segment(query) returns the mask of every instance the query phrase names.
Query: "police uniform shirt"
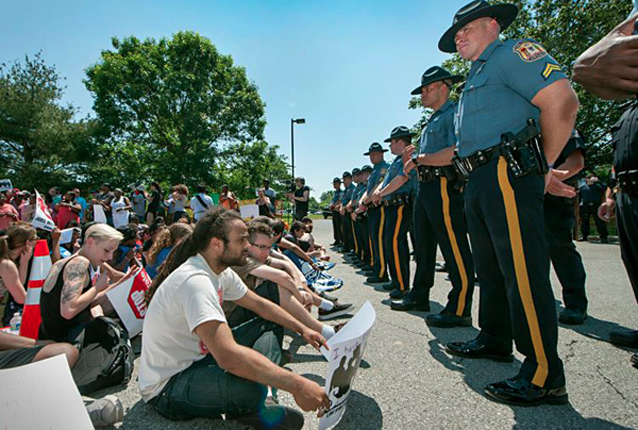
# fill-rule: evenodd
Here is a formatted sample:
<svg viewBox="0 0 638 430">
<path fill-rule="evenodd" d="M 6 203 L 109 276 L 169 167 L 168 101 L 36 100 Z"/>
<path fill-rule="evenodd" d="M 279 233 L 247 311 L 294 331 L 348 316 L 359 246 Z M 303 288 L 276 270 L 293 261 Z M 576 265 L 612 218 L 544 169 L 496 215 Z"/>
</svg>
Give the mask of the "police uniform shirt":
<svg viewBox="0 0 638 430">
<path fill-rule="evenodd" d="M 580 189 L 582 203 L 592 203 L 599 204 L 601 203 L 604 192 L 607 187 L 599 182 L 595 182 L 590 185 L 588 184 L 583 185 Z"/>
<path fill-rule="evenodd" d="M 452 146 L 456 143 L 454 132 L 454 119 L 456 104 L 448 99 L 441 107 L 441 108 L 432 114 L 429 119 L 426 126 L 422 132 L 420 140 L 419 149 L 419 154 L 431 154 Z"/>
<path fill-rule="evenodd" d="M 389 165 L 387 162 L 383 161 L 373 166 L 373 170 L 368 178 L 367 185 L 367 191 L 368 195 L 371 195 L 376 187 L 381 183 L 382 183 L 387 172 Z"/>
<path fill-rule="evenodd" d="M 612 136 L 612 144 L 614 148 L 614 160 L 613 165 L 616 173 L 638 169 L 638 140 L 636 136 L 638 136 L 638 100 L 633 102 L 631 106 L 625 110 L 619 121 L 613 125 L 611 130 Z"/>
<path fill-rule="evenodd" d="M 395 159 L 389 167 L 383 182 L 383 187 L 385 187 L 397 176 L 406 176 L 403 171 L 403 163 L 401 155 L 397 155 Z M 404 183 L 401 187 L 391 194 L 383 197 L 383 200 L 389 200 L 393 195 L 408 194 L 414 194 L 414 191 L 417 187 L 416 170 L 412 169 L 408 177 L 408 181 Z"/>
<path fill-rule="evenodd" d="M 347 205 L 351 200 L 355 189 L 355 185 L 351 182 L 350 186 L 345 187 L 341 195 L 341 202 L 343 206 Z"/>
<path fill-rule="evenodd" d="M 343 192 L 343 190 L 339 189 L 337 191 L 336 189 L 331 202 L 333 204 L 335 204 L 341 201 L 341 195 Z"/>
<path fill-rule="evenodd" d="M 354 202 L 353 205 L 358 206 L 358 202 L 361 198 L 365 192 L 366 188 L 366 185 L 362 183 L 358 183 L 354 191 L 352 201 Z"/>
<path fill-rule="evenodd" d="M 526 125 L 526 120 L 532 118 L 538 121 L 540 114 L 540 110 L 530 102 L 539 91 L 559 80 L 566 79 L 566 75 L 554 59 L 537 43 L 529 39 L 504 41 L 497 40 L 491 43 L 472 65 L 459 104 L 456 121 L 456 133 L 460 157 L 467 157 L 477 152 L 498 145 L 501 140 L 501 135 L 506 132 L 519 133 Z"/>
</svg>

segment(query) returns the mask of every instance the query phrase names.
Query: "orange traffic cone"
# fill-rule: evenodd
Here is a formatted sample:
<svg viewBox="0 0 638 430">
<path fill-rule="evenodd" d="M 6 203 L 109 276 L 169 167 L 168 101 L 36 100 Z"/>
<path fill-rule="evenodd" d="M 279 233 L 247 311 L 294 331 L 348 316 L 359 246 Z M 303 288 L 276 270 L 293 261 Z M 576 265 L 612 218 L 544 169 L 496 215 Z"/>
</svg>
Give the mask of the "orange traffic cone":
<svg viewBox="0 0 638 430">
<path fill-rule="evenodd" d="M 52 266 L 52 262 L 50 256 L 48 246 L 46 240 L 38 240 L 35 245 L 33 261 L 28 283 L 27 297 L 24 305 L 22 319 L 20 327 L 20 335 L 34 339 L 38 339 L 38 332 L 41 321 L 40 304 L 40 296 L 42 287 Z"/>
</svg>

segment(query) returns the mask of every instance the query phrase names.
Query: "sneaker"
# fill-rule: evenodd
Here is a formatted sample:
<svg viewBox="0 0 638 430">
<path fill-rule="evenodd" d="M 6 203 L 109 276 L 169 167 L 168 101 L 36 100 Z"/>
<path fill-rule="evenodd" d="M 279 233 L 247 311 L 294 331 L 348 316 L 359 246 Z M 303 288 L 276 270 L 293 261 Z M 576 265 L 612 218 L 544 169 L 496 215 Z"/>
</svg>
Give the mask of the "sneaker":
<svg viewBox="0 0 638 430">
<path fill-rule="evenodd" d="M 318 309 L 318 317 L 319 321 L 323 321 L 339 317 L 345 315 L 354 310 L 354 306 L 351 304 L 342 304 L 336 303 L 332 310 L 328 310 Z"/>
<path fill-rule="evenodd" d="M 333 302 L 337 302 L 338 300 L 339 299 L 335 296 L 330 295 L 324 292 L 321 292 L 321 291 L 316 294 L 323 299 Z"/>
<path fill-rule="evenodd" d="M 122 421 L 123 417 L 123 406 L 120 400 L 115 395 L 108 395 L 99 399 L 94 399 L 87 397 L 83 397 L 83 401 L 92 423 L 94 427 L 107 427 Z"/>
<path fill-rule="evenodd" d="M 250 413 L 237 415 L 227 414 L 226 419 L 238 422 L 239 424 L 250 427 L 256 430 L 301 430 L 304 425 L 304 419 L 303 414 L 296 410 L 289 407 L 278 405 L 266 405 L 257 411 Z"/>
</svg>

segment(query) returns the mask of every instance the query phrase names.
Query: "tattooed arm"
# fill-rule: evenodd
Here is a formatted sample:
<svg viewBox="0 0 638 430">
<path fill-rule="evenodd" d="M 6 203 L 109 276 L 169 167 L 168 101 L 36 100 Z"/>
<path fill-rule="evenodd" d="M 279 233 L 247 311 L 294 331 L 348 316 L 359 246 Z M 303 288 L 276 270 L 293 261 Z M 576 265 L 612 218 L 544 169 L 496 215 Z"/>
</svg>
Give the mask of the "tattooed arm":
<svg viewBox="0 0 638 430">
<path fill-rule="evenodd" d="M 89 273 L 89 261 L 83 257 L 77 257 L 67 263 L 63 273 L 63 283 L 60 301 L 60 313 L 64 318 L 69 320 L 73 318 L 85 309 L 89 307 L 99 292 L 97 288 L 93 286 L 83 293 L 84 287 L 90 282 Z"/>
</svg>

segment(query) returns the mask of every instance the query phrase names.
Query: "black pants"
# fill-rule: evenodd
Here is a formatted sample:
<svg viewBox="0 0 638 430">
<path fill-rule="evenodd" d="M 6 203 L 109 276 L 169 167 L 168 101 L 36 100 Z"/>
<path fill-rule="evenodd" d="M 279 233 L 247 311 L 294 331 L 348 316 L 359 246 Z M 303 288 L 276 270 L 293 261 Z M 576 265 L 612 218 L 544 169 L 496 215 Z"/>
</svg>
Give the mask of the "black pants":
<svg viewBox="0 0 638 430">
<path fill-rule="evenodd" d="M 371 266 L 371 245 L 369 237 L 369 233 L 368 224 L 366 217 L 362 217 L 361 219 L 354 221 L 354 225 L 357 236 L 357 242 L 359 246 L 358 255 L 361 261 Z"/>
<path fill-rule="evenodd" d="M 616 199 L 617 203 L 616 207 L 618 232 L 622 259 L 625 266 L 637 301 L 638 301 L 638 196 L 634 195 L 632 196 L 619 192 Z"/>
<path fill-rule="evenodd" d="M 348 219 L 348 227 L 350 231 L 350 236 L 352 239 L 352 243 L 353 245 L 352 250 L 358 257 L 360 252 L 359 239 L 356 232 L 354 219 L 353 221 L 352 216 L 352 212 L 350 212 L 346 214 L 346 215 Z"/>
<path fill-rule="evenodd" d="M 412 206 L 408 204 L 399 206 L 389 206 L 385 207 L 384 241 L 385 251 L 388 261 L 392 282 L 400 291 L 407 291 L 410 280 L 410 271 L 409 266 L 410 260 L 408 242 L 408 230 L 411 222 Z"/>
<path fill-rule="evenodd" d="M 572 239 L 572 227 L 564 224 L 560 225 L 552 224 L 546 221 L 546 234 L 549 246 L 550 258 L 557 276 L 561 284 L 563 293 L 563 300 L 565 308 L 575 310 L 586 311 L 588 303 L 585 287 L 586 274 L 582 259 L 575 246 Z"/>
<path fill-rule="evenodd" d="M 374 276 L 381 279 L 387 278 L 387 265 L 384 250 L 384 241 L 385 207 L 381 206 L 379 207 L 370 207 L 368 210 L 368 219 L 370 236 L 372 244 L 373 262 L 373 268 Z"/>
<path fill-rule="evenodd" d="M 437 242 L 440 247 L 448 269 L 452 285 L 452 289 L 448 295 L 448 302 L 443 312 L 463 316 L 471 316 L 471 306 L 474 287 L 474 267 L 467 234 L 467 226 L 465 220 L 463 194 L 454 189 L 445 177 L 428 183 L 420 183 L 414 210 L 414 227 L 416 235 L 416 246 L 417 268 L 410 297 L 419 302 L 427 302 L 429 298 L 429 290 L 434 284 Z"/>
<path fill-rule="evenodd" d="M 341 216 L 342 230 L 342 236 L 344 248 L 347 251 L 354 251 L 354 246 L 353 233 L 350 214 L 347 212 Z"/>
<path fill-rule="evenodd" d="M 554 298 L 549 279 L 549 253 L 545 234 L 543 200 L 544 196 L 544 179 L 538 174 L 532 173 L 520 178 L 513 177 L 504 158 L 500 157 L 478 168 L 471 173 L 465 194 L 466 215 L 476 270 L 481 283 L 480 296 L 479 323 L 481 330 L 479 337 L 481 341 L 499 348 L 510 349 L 513 338 L 518 351 L 526 357 L 518 375 L 538 386 L 549 388 L 565 385 L 563 365 L 557 353 L 557 320 Z"/>
<path fill-rule="evenodd" d="M 608 236 L 607 226 L 597 215 L 598 208 L 599 204 L 585 203 L 580 207 L 581 226 L 582 236 L 585 241 L 590 233 L 590 217 L 593 217 L 597 229 L 601 240 L 606 240 Z"/>
<path fill-rule="evenodd" d="M 341 214 L 337 211 L 332 211 L 333 238 L 334 238 L 335 243 L 338 245 L 342 243 L 341 224 Z"/>
</svg>

